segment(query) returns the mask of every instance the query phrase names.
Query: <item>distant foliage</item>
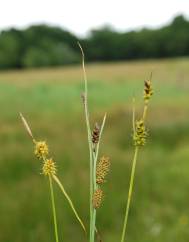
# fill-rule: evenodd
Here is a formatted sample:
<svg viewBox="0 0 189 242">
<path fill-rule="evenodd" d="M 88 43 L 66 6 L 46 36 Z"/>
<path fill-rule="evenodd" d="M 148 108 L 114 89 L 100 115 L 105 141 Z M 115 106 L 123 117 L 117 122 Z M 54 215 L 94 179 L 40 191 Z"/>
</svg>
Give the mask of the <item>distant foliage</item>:
<svg viewBox="0 0 189 242">
<path fill-rule="evenodd" d="M 123 60 L 153 58 L 159 58 L 181 56 L 185 56 L 189 55 L 189 22 L 181 15 L 175 18 L 170 25 L 155 30 L 145 29 L 138 31 L 134 31 L 122 33 L 118 32 L 107 26 L 100 29 L 92 30 L 86 38 L 78 38 L 71 33 L 60 28 L 44 25 L 32 26 L 24 30 L 11 29 L 0 32 L 0 69 L 15 68 L 54 66 L 78 63 L 79 59 L 78 56 L 79 52 L 77 42 L 79 39 L 85 49 L 86 59 L 88 61 L 108 61 Z"/>
<path fill-rule="evenodd" d="M 61 65 L 77 63 L 79 59 L 77 53 L 74 52 L 70 47 L 65 44 L 59 44 L 55 45 L 51 44 L 48 44 L 45 48 L 41 48 L 37 47 L 29 48 L 26 52 L 22 62 L 24 67 L 36 67 L 53 66 L 57 66 Z"/>
</svg>

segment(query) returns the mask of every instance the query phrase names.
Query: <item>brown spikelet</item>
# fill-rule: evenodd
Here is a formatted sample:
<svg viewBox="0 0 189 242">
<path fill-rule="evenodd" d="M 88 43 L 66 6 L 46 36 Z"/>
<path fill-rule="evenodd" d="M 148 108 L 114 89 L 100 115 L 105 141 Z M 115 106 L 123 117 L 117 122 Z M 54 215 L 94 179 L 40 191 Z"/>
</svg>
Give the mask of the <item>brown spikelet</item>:
<svg viewBox="0 0 189 242">
<path fill-rule="evenodd" d="M 96 210 L 97 209 L 101 206 L 102 202 L 103 195 L 103 191 L 99 188 L 94 192 L 93 197 L 93 202 L 92 200 L 93 206 Z"/>
<path fill-rule="evenodd" d="M 96 123 L 94 128 L 92 132 L 92 140 L 93 144 L 97 144 L 99 142 L 100 128 L 98 124 L 99 123 Z"/>
<path fill-rule="evenodd" d="M 147 101 L 148 101 L 153 94 L 152 84 L 151 79 L 144 82 L 144 100 Z"/>
<path fill-rule="evenodd" d="M 109 157 L 107 157 L 103 156 L 100 160 L 98 164 L 97 163 L 96 174 L 96 183 L 99 184 L 103 184 L 105 182 L 105 178 L 107 175 L 109 171 L 110 167 L 110 161 Z"/>
</svg>

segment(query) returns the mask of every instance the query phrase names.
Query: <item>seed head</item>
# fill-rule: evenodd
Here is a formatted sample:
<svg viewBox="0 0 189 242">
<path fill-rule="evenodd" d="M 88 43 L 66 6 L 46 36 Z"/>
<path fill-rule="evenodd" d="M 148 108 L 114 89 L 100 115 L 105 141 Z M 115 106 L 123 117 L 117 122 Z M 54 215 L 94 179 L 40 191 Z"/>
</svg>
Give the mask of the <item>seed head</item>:
<svg viewBox="0 0 189 242">
<path fill-rule="evenodd" d="M 48 147 L 45 141 L 40 141 L 35 143 L 35 148 L 34 153 L 37 157 L 38 159 L 42 159 L 48 155 L 49 151 L 48 152 Z"/>
<path fill-rule="evenodd" d="M 137 146 L 144 146 L 146 142 L 147 134 L 147 133 L 144 123 L 143 119 L 136 121 L 135 126 L 135 131 L 133 135 L 134 145 Z"/>
<path fill-rule="evenodd" d="M 103 156 L 100 160 L 97 165 L 96 174 L 96 183 L 99 184 L 103 184 L 105 182 L 105 178 L 107 175 L 109 171 L 110 167 L 110 162 L 109 157 L 107 157 Z"/>
<path fill-rule="evenodd" d="M 96 210 L 97 209 L 101 206 L 103 197 L 103 192 L 100 188 L 96 190 L 93 195 L 93 202 L 92 200 L 93 206 Z"/>
<path fill-rule="evenodd" d="M 56 175 L 56 171 L 57 171 L 55 162 L 54 162 L 52 158 L 48 159 L 46 159 L 43 165 L 42 172 L 45 176 L 50 175 Z"/>
<path fill-rule="evenodd" d="M 152 84 L 151 79 L 144 82 L 144 99 L 147 103 L 153 94 Z"/>
<path fill-rule="evenodd" d="M 96 123 L 94 128 L 92 132 L 92 140 L 93 144 L 97 144 L 99 142 L 100 128 L 98 124 L 99 123 Z"/>
</svg>

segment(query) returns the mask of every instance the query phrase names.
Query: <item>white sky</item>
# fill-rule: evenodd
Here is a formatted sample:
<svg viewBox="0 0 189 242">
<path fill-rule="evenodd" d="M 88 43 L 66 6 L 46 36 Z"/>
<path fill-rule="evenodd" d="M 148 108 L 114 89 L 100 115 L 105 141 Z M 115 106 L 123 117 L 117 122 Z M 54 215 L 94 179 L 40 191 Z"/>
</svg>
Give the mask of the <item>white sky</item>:
<svg viewBox="0 0 189 242">
<path fill-rule="evenodd" d="M 0 28 L 1 30 L 8 27 L 25 27 L 31 24 L 44 23 L 61 26 L 77 34 L 82 35 L 86 34 L 90 29 L 104 25 L 109 24 L 119 30 L 128 30 L 138 28 L 145 26 L 150 27 L 157 27 L 169 22 L 175 15 L 182 13 L 189 18 L 189 0 L 92 0 L 36 0 L 0 0 Z"/>
</svg>

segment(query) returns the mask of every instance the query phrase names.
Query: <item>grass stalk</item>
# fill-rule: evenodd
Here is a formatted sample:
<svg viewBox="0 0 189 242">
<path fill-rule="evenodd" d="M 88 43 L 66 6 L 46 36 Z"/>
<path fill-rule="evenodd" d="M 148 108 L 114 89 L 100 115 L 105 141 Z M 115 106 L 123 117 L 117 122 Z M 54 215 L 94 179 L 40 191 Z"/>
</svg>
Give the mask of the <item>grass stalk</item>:
<svg viewBox="0 0 189 242">
<path fill-rule="evenodd" d="M 134 154 L 132 162 L 132 167 L 130 180 L 129 187 L 127 202 L 125 213 L 124 221 L 123 226 L 121 237 L 121 242 L 124 242 L 126 238 L 126 232 L 128 220 L 129 213 L 131 200 L 132 196 L 133 189 L 134 183 L 135 174 L 137 159 L 138 158 L 139 146 L 135 146 Z M 133 130 L 134 136 L 136 132 L 135 123 L 135 100 L 133 97 L 133 116 L 132 118 Z M 143 121 L 145 122 L 146 117 L 148 108 L 148 102 L 145 102 L 142 117 Z"/>
<path fill-rule="evenodd" d="M 129 212 L 131 200 L 133 188 L 135 174 L 137 158 L 139 149 L 139 147 L 135 147 L 134 155 L 132 163 L 132 169 L 131 173 L 129 189 L 128 196 L 127 204 L 125 213 L 124 222 L 121 238 L 121 242 L 124 242 L 126 237 L 126 231 L 128 219 Z"/>
<path fill-rule="evenodd" d="M 99 135 L 99 140 L 96 148 L 94 152 L 93 150 L 93 183 L 94 187 L 93 190 L 95 191 L 98 187 L 97 183 L 96 182 L 96 169 L 98 157 L 100 144 L 101 138 L 105 123 L 106 119 L 106 114 L 105 114 L 103 119 Z M 94 242 L 95 240 L 96 223 L 96 210 L 97 209 L 93 208 L 92 221 L 91 239 L 90 242 Z"/>
<path fill-rule="evenodd" d="M 143 112 L 143 120 L 145 121 L 147 113 L 148 107 L 148 106 L 149 105 L 145 104 Z"/>
<path fill-rule="evenodd" d="M 92 199 L 94 191 L 93 174 L 93 152 L 91 135 L 91 131 L 89 118 L 88 103 L 88 88 L 87 77 L 85 67 L 85 57 L 84 52 L 79 42 L 78 43 L 79 47 L 81 51 L 82 57 L 82 65 L 84 80 L 85 85 L 84 100 L 83 99 L 84 103 L 85 118 L 87 130 L 88 141 L 90 160 L 90 196 L 89 200 L 90 206 L 90 226 L 89 241 L 92 242 L 92 236 L 93 218 L 93 214 Z"/>
<path fill-rule="evenodd" d="M 70 206 L 76 217 L 83 229 L 86 234 L 86 229 L 83 222 L 82 221 L 77 212 L 74 206 L 72 201 L 66 191 L 63 185 L 60 181 L 56 175 L 53 175 L 52 177 L 59 187 L 66 198 Z"/>
<path fill-rule="evenodd" d="M 50 175 L 48 176 L 49 178 L 50 191 L 51 197 L 52 208 L 53 216 L 54 224 L 55 240 L 57 242 L 59 242 L 58 231 L 57 220 L 56 211 L 55 202 L 54 193 L 52 181 L 52 177 Z"/>
</svg>

